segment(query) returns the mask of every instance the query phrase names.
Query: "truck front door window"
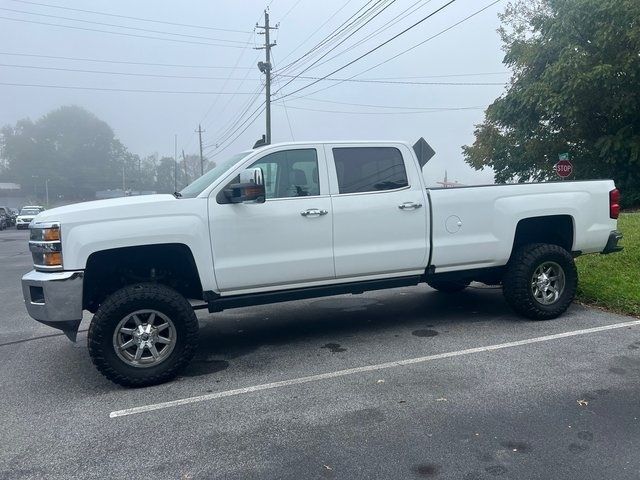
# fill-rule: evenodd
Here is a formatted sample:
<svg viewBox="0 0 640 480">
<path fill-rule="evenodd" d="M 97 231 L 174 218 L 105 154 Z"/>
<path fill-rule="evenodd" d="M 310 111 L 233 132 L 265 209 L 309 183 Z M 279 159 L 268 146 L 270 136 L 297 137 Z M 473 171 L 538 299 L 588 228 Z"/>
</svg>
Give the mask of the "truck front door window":
<svg viewBox="0 0 640 480">
<path fill-rule="evenodd" d="M 339 190 L 340 194 L 358 193 L 389 190 L 393 190 L 408 186 L 407 176 L 402 155 L 398 148 L 388 147 L 350 147 L 346 148 L 333 148 L 333 155 L 335 162 Z"/>
<path fill-rule="evenodd" d="M 261 168 L 263 172 L 267 199 L 284 198 L 307 196 L 316 196 L 320 194 L 318 178 L 318 163 L 316 149 L 299 149 L 276 152 L 265 156 L 253 164 L 250 168 Z"/>
</svg>

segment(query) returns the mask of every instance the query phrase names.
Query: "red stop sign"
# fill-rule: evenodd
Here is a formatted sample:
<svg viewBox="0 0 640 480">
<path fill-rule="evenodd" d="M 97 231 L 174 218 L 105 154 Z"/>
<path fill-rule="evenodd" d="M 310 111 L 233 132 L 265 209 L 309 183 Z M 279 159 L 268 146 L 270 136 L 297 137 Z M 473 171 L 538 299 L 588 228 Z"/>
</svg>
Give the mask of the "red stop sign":
<svg viewBox="0 0 640 480">
<path fill-rule="evenodd" d="M 573 170 L 573 166 L 569 160 L 561 160 L 556 163 L 554 168 L 557 175 L 563 178 L 567 177 L 571 175 Z"/>
</svg>

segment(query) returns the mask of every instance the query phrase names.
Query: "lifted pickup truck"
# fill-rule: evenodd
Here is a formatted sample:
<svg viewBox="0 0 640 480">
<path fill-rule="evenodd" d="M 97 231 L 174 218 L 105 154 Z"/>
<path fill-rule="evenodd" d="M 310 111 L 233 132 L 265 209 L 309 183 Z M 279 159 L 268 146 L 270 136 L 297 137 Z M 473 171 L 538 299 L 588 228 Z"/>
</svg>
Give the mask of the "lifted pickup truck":
<svg viewBox="0 0 640 480">
<path fill-rule="evenodd" d="M 98 370 L 113 381 L 126 386 L 145 386 L 169 380 L 188 364 L 197 349 L 198 323 L 194 310 L 204 308 L 214 313 L 230 308 L 428 283 L 431 287 L 447 293 L 462 291 L 472 280 L 501 286 L 510 307 L 527 318 L 541 320 L 559 317 L 573 300 L 578 280 L 573 258 L 579 254 L 615 252 L 621 235 L 616 231 L 619 195 L 612 180 L 427 189 L 422 170 L 426 160 L 404 142 L 323 142 L 275 144 L 238 154 L 221 163 L 179 193 L 96 201 L 57 208 L 40 213 L 29 226 L 34 269 L 21 279 L 27 311 L 35 320 L 62 330 L 74 341 L 85 309 L 94 314 L 88 333 L 89 354 Z"/>
</svg>

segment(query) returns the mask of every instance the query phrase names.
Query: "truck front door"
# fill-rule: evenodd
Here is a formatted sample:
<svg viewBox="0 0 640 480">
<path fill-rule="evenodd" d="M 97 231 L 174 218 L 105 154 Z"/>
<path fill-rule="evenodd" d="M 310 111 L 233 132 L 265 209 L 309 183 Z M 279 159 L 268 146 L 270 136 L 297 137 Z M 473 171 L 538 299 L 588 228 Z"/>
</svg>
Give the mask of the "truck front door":
<svg viewBox="0 0 640 480">
<path fill-rule="evenodd" d="M 332 239 L 332 212 L 331 201 L 328 191 L 328 178 L 323 148 L 314 146 L 297 146 L 267 154 L 245 168 L 262 168 L 267 200 L 263 203 L 220 204 L 214 194 L 210 198 L 210 223 L 216 281 L 221 292 L 246 290 L 284 287 L 288 285 L 334 278 Z"/>
</svg>

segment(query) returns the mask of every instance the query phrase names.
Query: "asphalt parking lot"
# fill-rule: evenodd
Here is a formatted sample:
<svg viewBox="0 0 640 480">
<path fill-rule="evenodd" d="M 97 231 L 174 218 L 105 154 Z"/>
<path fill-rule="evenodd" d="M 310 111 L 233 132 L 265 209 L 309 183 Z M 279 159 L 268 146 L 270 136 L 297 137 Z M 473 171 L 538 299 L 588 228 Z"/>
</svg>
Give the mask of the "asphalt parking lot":
<svg viewBox="0 0 640 480">
<path fill-rule="evenodd" d="M 456 295 L 443 295 L 422 286 L 380 292 L 234 310 L 212 315 L 201 313 L 201 347 L 196 359 L 183 376 L 171 383 L 146 389 L 126 389 L 112 384 L 95 371 L 88 356 L 84 331 L 75 345 L 54 330 L 30 320 L 23 306 L 19 279 L 30 267 L 26 231 L 0 231 L 0 444 L 0 479 L 46 478 L 305 479 L 321 478 L 553 479 L 640 479 L 640 321 L 574 305 L 564 317 L 550 322 L 521 321 L 508 310 L 498 289 L 473 288 Z"/>
</svg>

